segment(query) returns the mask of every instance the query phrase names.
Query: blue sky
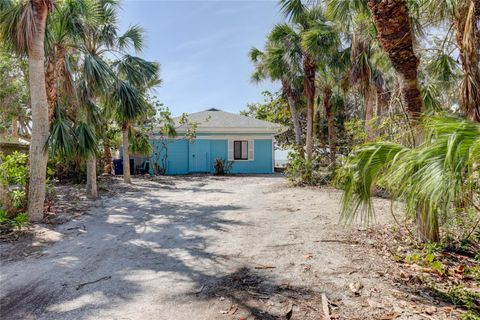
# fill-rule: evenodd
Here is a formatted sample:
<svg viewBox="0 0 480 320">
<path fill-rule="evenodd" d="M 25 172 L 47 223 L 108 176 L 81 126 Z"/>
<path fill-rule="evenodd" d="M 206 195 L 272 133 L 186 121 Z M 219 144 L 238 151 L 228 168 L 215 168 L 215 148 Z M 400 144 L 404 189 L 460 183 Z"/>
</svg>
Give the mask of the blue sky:
<svg viewBox="0 0 480 320">
<path fill-rule="evenodd" d="M 264 83 L 259 85 L 249 82 L 253 67 L 248 58 L 248 51 L 253 46 L 262 48 L 267 34 L 275 24 L 282 21 L 276 1 L 204 1 L 122 0 L 121 21 L 123 30 L 130 24 L 140 24 L 146 30 L 146 46 L 142 57 L 160 62 L 163 85 L 156 90 L 159 100 L 169 107 L 174 115 L 204 110 L 213 107 L 232 112 L 239 112 L 249 103 L 264 101 L 260 93 L 264 90 L 277 90 L 280 84 Z"/>
</svg>

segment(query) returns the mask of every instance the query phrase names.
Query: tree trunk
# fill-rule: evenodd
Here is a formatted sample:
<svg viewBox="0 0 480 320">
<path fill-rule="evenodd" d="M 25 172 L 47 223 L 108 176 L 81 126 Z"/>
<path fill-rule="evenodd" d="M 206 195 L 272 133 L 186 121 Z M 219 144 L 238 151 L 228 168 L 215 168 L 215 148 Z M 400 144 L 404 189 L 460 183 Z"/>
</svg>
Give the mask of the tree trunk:
<svg viewBox="0 0 480 320">
<path fill-rule="evenodd" d="M 417 76 L 418 59 L 413 50 L 413 38 L 411 26 L 409 20 L 408 8 L 405 0 L 368 0 L 368 6 L 372 13 L 373 20 L 378 33 L 378 38 L 385 52 L 399 76 L 402 98 L 405 104 L 406 110 L 409 117 L 413 122 L 414 129 L 413 136 L 417 137 L 422 135 L 417 124 L 417 120 L 423 111 L 423 103 L 419 88 Z M 423 208 L 419 207 L 417 217 L 418 232 L 421 237 L 428 241 L 438 241 L 439 228 L 436 222 L 423 215 Z"/>
<path fill-rule="evenodd" d="M 18 125 L 18 118 L 19 117 L 16 116 L 12 117 L 12 123 L 11 121 L 12 127 L 12 137 L 15 142 L 18 142 L 19 138 Z"/>
<path fill-rule="evenodd" d="M 368 5 L 372 13 L 372 17 L 377 30 L 379 40 L 383 49 L 391 62 L 399 77 L 401 85 L 402 98 L 405 104 L 406 110 L 409 118 L 415 122 L 419 117 L 423 111 L 423 103 L 419 87 L 417 76 L 417 69 L 419 61 L 413 50 L 413 34 L 409 19 L 408 9 L 405 0 L 368 0 Z"/>
<path fill-rule="evenodd" d="M 417 223 L 417 229 L 418 237 L 420 242 L 436 242 L 440 241 L 439 227 L 438 222 L 438 217 L 436 216 L 431 219 L 423 214 L 424 210 L 420 205 L 417 209 L 417 215 L 416 219 Z"/>
<path fill-rule="evenodd" d="M 306 148 L 307 160 L 312 160 L 313 154 L 313 126 L 314 110 L 315 88 L 315 81 L 316 63 L 314 59 L 310 55 L 306 54 L 304 58 L 303 66 L 304 72 L 304 91 L 307 101 L 307 123 L 306 144 Z"/>
<path fill-rule="evenodd" d="M 49 132 L 48 113 L 48 106 L 45 83 L 44 52 L 44 44 L 45 28 L 48 12 L 48 8 L 45 1 L 32 1 L 34 13 L 34 21 L 36 28 L 32 38 L 32 42 L 28 50 L 29 72 L 29 81 L 31 101 L 32 123 L 32 135 L 30 143 L 30 157 L 29 161 L 30 167 L 29 197 L 28 202 L 28 212 L 30 221 L 40 221 L 43 217 L 44 205 L 46 189 L 46 171 L 48 155 L 46 147 Z"/>
<path fill-rule="evenodd" d="M 334 114 L 333 109 L 330 103 L 330 100 L 332 95 L 332 91 L 330 88 L 326 88 L 324 92 L 323 102 L 326 114 L 328 131 L 328 138 L 330 154 L 330 159 L 332 164 L 335 164 L 336 158 L 336 134 L 334 120 Z"/>
<path fill-rule="evenodd" d="M 480 122 L 480 0 L 465 1 L 459 10 L 458 16 L 454 18 L 455 32 L 456 39 L 459 50 L 459 55 L 463 72 L 463 78 L 461 86 L 461 96 L 460 101 L 462 110 L 471 120 Z"/>
<path fill-rule="evenodd" d="M 282 80 L 282 85 L 284 93 L 285 92 L 289 106 L 291 116 L 294 128 L 295 138 L 295 142 L 298 147 L 301 147 L 302 145 L 301 131 L 299 118 L 297 110 L 297 104 L 298 98 L 293 91 L 291 87 L 286 81 Z"/>
<path fill-rule="evenodd" d="M 104 173 L 109 174 L 113 173 L 112 172 L 112 155 L 110 147 L 106 144 L 104 143 L 103 147 L 104 151 L 103 159 L 104 163 Z"/>
<path fill-rule="evenodd" d="M 45 74 L 46 84 L 46 89 L 48 105 L 48 114 L 49 124 L 53 120 L 55 106 L 57 102 L 57 91 L 56 74 L 55 70 L 56 62 L 55 48 L 52 49 L 48 57 L 48 62 Z"/>
<path fill-rule="evenodd" d="M 374 116 L 373 99 L 373 93 L 371 85 L 368 85 L 368 87 L 365 91 L 363 95 L 364 99 L 365 113 L 365 130 L 367 134 L 367 140 L 369 141 L 373 140 L 374 136 L 374 134 L 372 126 L 372 120 Z"/>
<path fill-rule="evenodd" d="M 375 84 L 376 104 L 376 114 L 377 116 L 381 116 L 386 112 L 388 111 L 388 107 L 390 99 L 390 94 L 383 85 Z"/>
<path fill-rule="evenodd" d="M 1 180 L 0 183 L 0 209 L 3 208 L 7 213 L 9 212 L 11 208 L 11 204 L 10 197 L 8 191 L 8 185 L 4 185 L 4 184 Z M 2 160 L 0 157 L 0 164 L 2 164 Z"/>
<path fill-rule="evenodd" d="M 87 159 L 87 176 L 86 193 L 88 198 L 95 199 L 98 197 L 97 187 L 96 166 L 96 157 L 97 156 L 93 155 Z"/>
<path fill-rule="evenodd" d="M 127 123 L 122 125 L 122 133 L 123 155 L 123 172 L 124 182 L 130 184 L 131 182 L 130 170 L 129 151 L 129 141 L 128 134 L 129 124 Z"/>
</svg>

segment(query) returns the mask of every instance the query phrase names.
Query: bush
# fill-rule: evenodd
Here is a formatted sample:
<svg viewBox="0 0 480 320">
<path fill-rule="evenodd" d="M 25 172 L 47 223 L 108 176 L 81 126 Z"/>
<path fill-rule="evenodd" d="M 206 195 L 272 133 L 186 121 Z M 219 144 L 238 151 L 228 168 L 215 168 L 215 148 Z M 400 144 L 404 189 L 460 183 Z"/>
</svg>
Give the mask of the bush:
<svg viewBox="0 0 480 320">
<path fill-rule="evenodd" d="M 322 168 L 313 161 L 308 161 L 299 151 L 293 151 L 288 154 L 288 163 L 287 167 L 285 171 L 288 178 L 294 185 L 324 185 L 329 183 L 333 174 L 326 169 L 322 171 Z"/>
<path fill-rule="evenodd" d="M 27 205 L 27 182 L 28 178 L 27 155 L 19 152 L 15 152 L 7 156 L 0 155 L 0 175 L 1 193 L 0 195 L 2 202 L 0 206 L 0 225 L 7 229 L 15 228 L 19 229 L 25 225 L 28 221 L 28 215 L 25 213 Z"/>
<path fill-rule="evenodd" d="M 233 165 L 233 162 L 225 160 L 226 159 L 216 158 L 214 161 L 214 165 L 215 175 L 224 175 L 230 173 L 231 170 Z"/>
</svg>

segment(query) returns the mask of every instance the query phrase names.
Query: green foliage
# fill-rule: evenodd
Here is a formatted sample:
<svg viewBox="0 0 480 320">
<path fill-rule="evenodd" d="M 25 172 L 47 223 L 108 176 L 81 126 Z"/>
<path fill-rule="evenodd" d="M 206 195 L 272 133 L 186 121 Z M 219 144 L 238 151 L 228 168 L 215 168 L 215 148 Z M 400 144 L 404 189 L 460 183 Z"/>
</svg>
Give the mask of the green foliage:
<svg viewBox="0 0 480 320">
<path fill-rule="evenodd" d="M 130 152 L 132 152 L 132 154 L 145 155 L 149 155 L 151 154 L 153 150 L 148 133 L 143 131 L 134 129 L 135 128 L 130 128 L 129 132 Z"/>
<path fill-rule="evenodd" d="M 26 183 L 28 179 L 27 155 L 19 152 L 15 152 L 10 155 L 4 156 L 0 154 L 0 182 L 7 197 L 6 202 L 0 206 L 0 224 L 9 228 L 14 228 L 21 229 L 28 221 L 28 215 L 24 212 L 27 202 Z"/>
<path fill-rule="evenodd" d="M 315 161 L 309 161 L 305 158 L 303 154 L 297 151 L 293 151 L 288 154 L 288 164 L 285 172 L 289 180 L 296 186 L 307 185 L 315 186 L 324 185 L 330 182 L 331 178 L 331 172 L 326 171 L 322 171 L 319 166 Z"/>
<path fill-rule="evenodd" d="M 15 152 L 11 154 L 6 156 L 0 155 L 1 162 L 0 163 L 0 182 L 6 186 L 11 185 L 17 185 L 21 186 L 26 184 L 27 179 L 28 175 L 28 167 L 26 166 L 28 157 L 25 153 Z"/>
<path fill-rule="evenodd" d="M 278 93 L 271 93 L 265 90 L 262 94 L 264 98 L 264 102 L 260 103 L 248 104 L 245 110 L 241 111 L 240 114 L 269 122 L 281 124 L 288 127 L 288 131 L 281 134 L 276 137 L 276 144 L 280 147 L 287 147 L 295 143 L 295 136 L 293 124 L 288 104 L 285 97 Z"/>
<path fill-rule="evenodd" d="M 441 290 L 437 289 L 436 294 L 443 300 L 457 306 L 461 306 L 466 308 L 474 314 L 472 308 L 476 305 L 480 298 L 480 294 L 471 291 L 467 289 L 461 285 L 456 285 L 451 287 L 445 292 Z"/>
<path fill-rule="evenodd" d="M 28 224 L 28 214 L 25 212 L 23 212 L 19 214 L 14 218 L 10 221 L 10 222 L 13 228 L 17 229 L 21 229 Z"/>
<path fill-rule="evenodd" d="M 217 175 L 222 175 L 229 174 L 232 168 L 233 164 L 233 162 L 232 161 L 228 161 L 224 159 L 220 158 L 216 158 L 213 163 L 215 172 L 214 174 Z"/>
<path fill-rule="evenodd" d="M 378 187 L 385 188 L 394 200 L 401 200 L 405 202 L 406 213 L 411 217 L 415 216 L 419 208 L 422 213 L 422 218 L 426 221 L 438 220 L 441 216 L 445 219 L 455 214 L 456 210 L 469 207 L 473 200 L 471 195 L 478 191 L 476 183 L 477 166 L 480 156 L 480 125 L 463 119 L 451 117 L 427 117 L 424 122 L 428 137 L 423 145 L 417 148 L 411 149 L 398 144 L 386 142 L 371 143 L 358 147 L 339 171 L 337 179 L 345 189 L 342 201 L 342 218 L 346 221 L 351 221 L 359 216 L 361 221 L 368 223 L 374 214 L 371 202 L 372 190 Z"/>
</svg>

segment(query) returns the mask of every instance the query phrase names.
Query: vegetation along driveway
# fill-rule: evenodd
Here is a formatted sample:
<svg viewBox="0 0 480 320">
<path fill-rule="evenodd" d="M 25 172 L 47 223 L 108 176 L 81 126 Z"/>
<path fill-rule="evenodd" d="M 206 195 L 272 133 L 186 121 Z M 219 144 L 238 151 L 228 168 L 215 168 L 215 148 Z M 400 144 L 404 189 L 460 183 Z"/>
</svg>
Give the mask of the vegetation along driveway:
<svg viewBox="0 0 480 320">
<path fill-rule="evenodd" d="M 334 190 L 313 188 L 292 188 L 281 176 L 229 177 L 194 176 L 138 179 L 120 195 L 98 200 L 87 213 L 53 229 L 46 229 L 30 244 L 41 246 L 39 251 L 26 257 L 3 259 L 1 270 L 1 319 L 290 319 L 321 319 L 328 310 L 333 319 L 384 319 L 395 313 L 398 319 L 417 319 L 414 311 L 409 310 L 410 294 L 395 286 L 386 275 L 389 266 L 373 249 L 372 240 L 364 236 L 367 230 L 339 225 L 338 218 L 340 192 Z M 388 208 L 388 202 L 376 200 L 380 213 Z"/>
</svg>

